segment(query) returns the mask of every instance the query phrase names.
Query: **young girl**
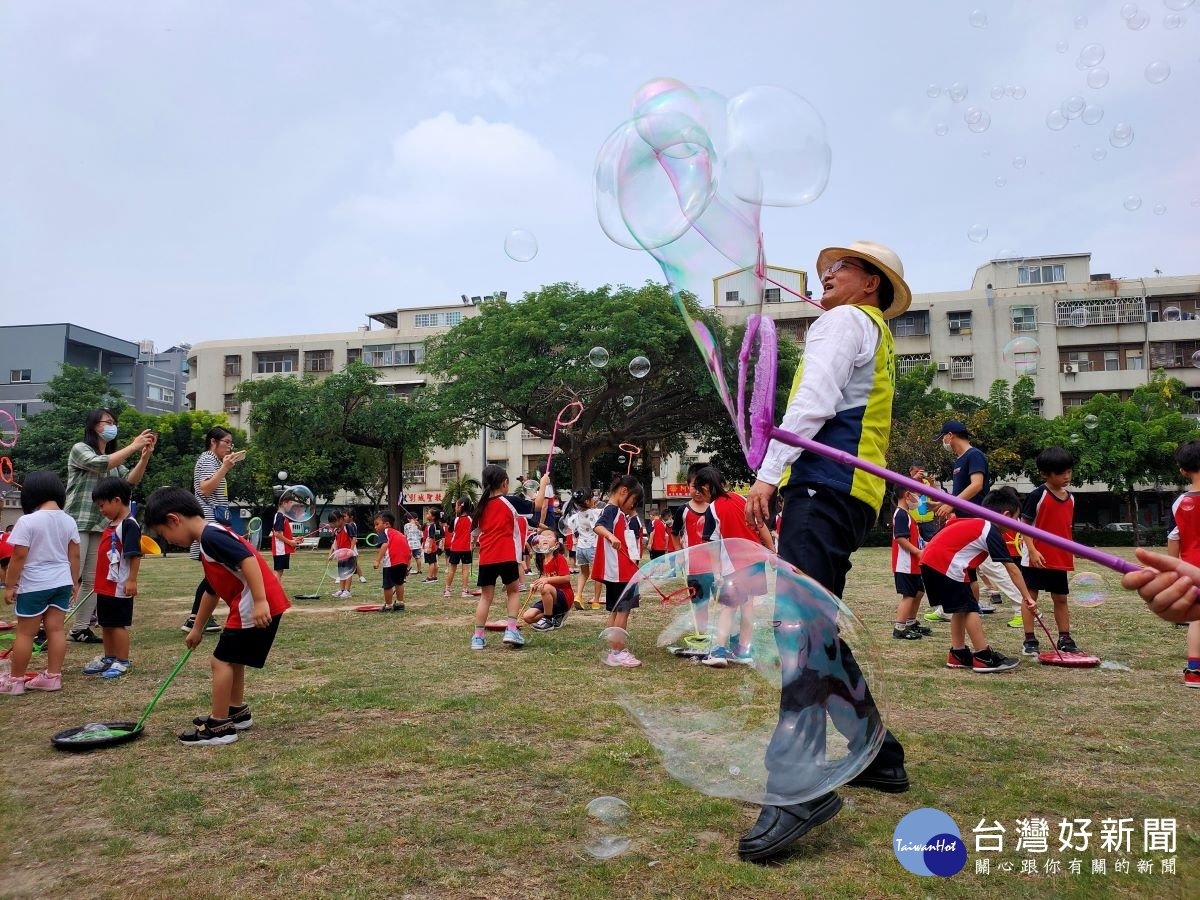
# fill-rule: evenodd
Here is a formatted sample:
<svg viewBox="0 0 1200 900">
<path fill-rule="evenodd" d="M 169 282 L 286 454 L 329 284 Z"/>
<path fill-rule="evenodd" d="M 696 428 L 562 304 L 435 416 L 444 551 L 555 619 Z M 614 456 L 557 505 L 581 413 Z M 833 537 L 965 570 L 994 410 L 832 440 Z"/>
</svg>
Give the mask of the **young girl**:
<svg viewBox="0 0 1200 900">
<path fill-rule="evenodd" d="M 522 555 L 520 524 L 521 518 L 506 496 L 509 482 L 506 471 L 500 466 L 489 463 L 482 472 L 483 496 L 474 514 L 473 523 L 479 533 L 480 562 L 478 568 L 477 586 L 482 590 L 477 604 L 473 635 L 470 646 L 472 650 L 483 650 L 486 644 L 484 637 L 485 627 L 495 592 L 495 583 L 498 577 L 504 586 L 507 599 L 507 621 L 502 643 L 514 649 L 522 647 L 525 642 L 517 627 L 520 598 L 518 583 L 520 579 L 519 562 Z"/>
<path fill-rule="evenodd" d="M 438 556 L 441 552 L 441 546 L 444 535 L 444 527 L 442 523 L 442 515 L 439 509 L 434 508 L 428 511 L 423 543 L 424 561 L 427 566 L 427 574 L 422 583 L 435 583 L 439 581 L 438 574 Z"/>
<path fill-rule="evenodd" d="M 25 478 L 21 492 L 22 516 L 14 526 L 10 539 L 13 551 L 6 575 L 5 604 L 16 606 L 17 634 L 10 659 L 11 674 L 0 676 L 0 694 L 19 695 L 27 690 L 56 691 L 61 690 L 61 673 L 66 651 L 65 616 L 78 594 L 80 574 L 80 535 L 75 521 L 61 509 L 66 501 L 66 489 L 57 474 L 49 471 L 34 471 Z M 44 627 L 48 642 L 47 670 L 27 681 L 26 671 L 39 627 Z"/>
<path fill-rule="evenodd" d="M 531 589 L 539 598 L 523 615 L 523 620 L 540 632 L 560 628 L 568 612 L 572 607 L 573 594 L 569 566 L 555 531 L 544 529 L 539 532 L 534 541 L 534 553 L 539 576 L 531 585 Z"/>
<path fill-rule="evenodd" d="M 338 589 L 331 595 L 335 598 L 348 599 L 352 596 L 350 589 L 357 567 L 357 549 L 356 545 L 357 529 L 351 520 L 349 512 L 343 508 L 335 514 L 336 525 L 330 558 L 337 558 L 337 567 Z"/>
<path fill-rule="evenodd" d="M 462 498 L 455 501 L 454 509 L 455 515 L 450 527 L 447 552 L 448 564 L 448 574 L 443 597 L 448 598 L 452 596 L 452 589 L 456 571 L 459 565 L 462 565 L 461 596 L 467 598 L 478 595 L 469 590 L 468 585 L 469 571 L 473 563 L 471 531 L 472 527 L 471 512 L 472 508 L 469 500 Z"/>
<path fill-rule="evenodd" d="M 576 562 L 579 572 L 579 577 L 575 603 L 576 608 L 585 609 L 585 588 L 592 576 L 592 569 L 596 553 L 597 541 L 594 529 L 601 512 L 591 491 L 577 491 L 573 496 L 569 507 L 564 512 L 564 518 L 569 518 L 574 528 Z M 599 599 L 601 586 L 598 580 L 594 583 L 591 604 L 591 609 L 600 609 Z"/>
<path fill-rule="evenodd" d="M 422 538 L 422 530 L 415 516 L 409 512 L 406 517 L 404 528 L 404 534 L 412 555 L 411 570 L 412 574 L 422 574 L 421 562 L 422 556 L 421 550 Z"/>
<path fill-rule="evenodd" d="M 695 476 L 705 467 L 689 468 L 688 483 L 691 493 L 690 501 L 681 508 L 675 520 L 673 546 L 675 550 L 684 550 L 698 546 L 708 541 L 715 528 L 715 524 L 707 495 L 695 489 Z M 691 593 L 695 625 L 698 635 L 708 634 L 708 616 L 709 602 L 715 595 L 715 581 L 709 554 L 693 552 L 683 554 L 686 581 Z"/>
<path fill-rule="evenodd" d="M 642 663 L 630 653 L 625 645 L 630 611 L 641 604 L 637 587 L 628 585 L 638 570 L 637 560 L 640 556 L 640 536 L 628 523 L 643 495 L 642 487 L 633 475 L 617 477 L 610 488 L 607 504 L 601 513 L 594 530 L 598 543 L 592 574 L 594 579 L 605 584 L 605 605 L 608 612 L 607 629 L 610 649 L 605 661 L 607 665 L 617 667 L 637 667 Z"/>
<path fill-rule="evenodd" d="M 712 528 L 701 535 L 701 540 L 710 543 L 712 552 L 694 551 L 689 557 L 701 555 L 705 557 L 704 565 L 722 588 L 716 593 L 719 609 L 712 649 L 701 661 L 708 666 L 725 667 L 730 661 L 743 664 L 752 664 L 751 645 L 753 637 L 753 607 L 746 601 L 755 595 L 767 593 L 766 572 L 763 558 L 733 551 L 722 543 L 725 539 L 740 539 L 759 544 L 773 551 L 775 547 L 769 531 L 764 524 L 755 529 L 746 523 L 746 498 L 727 491 L 720 474 L 715 468 L 707 467 L 697 472 L 693 481 L 693 495 L 705 503 L 707 516 Z M 741 613 L 738 647 L 731 655 L 726 646 L 730 634 L 734 612 Z"/>
</svg>

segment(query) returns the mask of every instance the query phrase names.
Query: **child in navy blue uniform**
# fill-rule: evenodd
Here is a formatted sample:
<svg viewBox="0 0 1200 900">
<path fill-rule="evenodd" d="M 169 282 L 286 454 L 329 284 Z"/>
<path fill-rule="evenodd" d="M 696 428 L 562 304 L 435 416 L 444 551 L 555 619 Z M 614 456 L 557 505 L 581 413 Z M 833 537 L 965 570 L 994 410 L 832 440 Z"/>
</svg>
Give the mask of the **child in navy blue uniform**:
<svg viewBox="0 0 1200 900">
<path fill-rule="evenodd" d="M 906 640 L 917 640 L 926 635 L 932 634 L 932 629 L 918 624 L 916 617 L 925 589 L 921 573 L 921 549 L 924 545 L 920 530 L 920 524 L 912 514 L 920 500 L 917 494 L 900 487 L 897 491 L 897 505 L 892 518 L 891 568 L 893 572 L 896 591 L 900 597 L 894 622 L 893 639 Z"/>
<path fill-rule="evenodd" d="M 92 499 L 109 522 L 102 534 L 98 550 L 93 588 L 97 597 L 97 615 L 103 638 L 103 653 L 85 665 L 82 672 L 87 675 L 100 675 L 108 679 L 119 678 L 131 669 L 129 629 L 132 625 L 133 601 L 138 592 L 137 581 L 142 556 L 140 528 L 130 513 L 131 485 L 119 477 L 104 477 L 93 490 Z"/>
</svg>

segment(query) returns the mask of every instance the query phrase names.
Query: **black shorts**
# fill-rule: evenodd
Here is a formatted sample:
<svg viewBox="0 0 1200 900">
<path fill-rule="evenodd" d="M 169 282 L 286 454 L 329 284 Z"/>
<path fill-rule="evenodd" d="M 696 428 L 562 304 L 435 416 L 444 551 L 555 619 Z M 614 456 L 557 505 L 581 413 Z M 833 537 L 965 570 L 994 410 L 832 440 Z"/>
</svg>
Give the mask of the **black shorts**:
<svg viewBox="0 0 1200 900">
<path fill-rule="evenodd" d="M 546 611 L 544 607 L 544 602 L 540 599 L 532 604 L 532 608 L 536 609 L 547 615 L 565 615 L 571 608 L 571 603 L 568 601 L 564 592 L 561 588 L 555 588 L 556 594 L 551 611 Z"/>
<path fill-rule="evenodd" d="M 666 550 L 656 550 L 652 549 L 648 551 L 650 560 L 656 559 L 666 554 Z"/>
<path fill-rule="evenodd" d="M 478 566 L 477 586 L 481 588 L 494 586 L 497 578 L 506 586 L 520 580 L 520 571 L 516 561 L 482 564 Z"/>
<path fill-rule="evenodd" d="M 132 623 L 133 598 L 119 598 L 102 594 L 97 594 L 96 613 L 99 627 L 130 627 Z"/>
<path fill-rule="evenodd" d="M 405 584 L 409 568 L 407 564 L 398 564 L 383 568 L 382 573 L 382 585 L 384 590 L 388 590 Z"/>
<path fill-rule="evenodd" d="M 447 552 L 447 558 L 450 565 L 471 565 L 473 562 L 473 555 L 471 551 L 456 551 L 452 550 Z"/>
<path fill-rule="evenodd" d="M 979 612 L 979 604 L 972 591 L 969 583 L 951 579 L 942 573 L 922 564 L 922 578 L 930 606 L 941 606 L 946 614 Z"/>
<path fill-rule="evenodd" d="M 286 571 L 290 569 L 290 555 L 286 554 L 280 555 L 273 555 L 273 568 L 275 572 Z"/>
<path fill-rule="evenodd" d="M 426 564 L 431 565 L 436 563 L 440 551 L 433 553 L 423 553 L 423 559 Z"/>
<path fill-rule="evenodd" d="M 608 612 L 627 612 L 640 606 L 640 596 L 638 586 L 632 586 L 628 583 L 614 582 L 604 582 L 605 588 L 605 607 Z"/>
<path fill-rule="evenodd" d="M 268 626 L 264 628 L 231 629 L 226 627 L 221 633 L 217 644 L 213 651 L 212 657 L 229 664 L 248 666 L 262 669 L 275 638 L 282 615 L 275 615 Z"/>
<path fill-rule="evenodd" d="M 711 573 L 698 573 L 693 575 L 689 575 L 686 582 L 691 591 L 691 602 L 695 604 L 704 603 L 713 598 L 716 592 L 716 583 L 715 576 Z"/>
<path fill-rule="evenodd" d="M 1021 565 L 1020 571 L 1028 589 L 1032 592 L 1044 591 L 1059 595 L 1069 595 L 1068 573 L 1064 570 L 1028 567 Z"/>
<path fill-rule="evenodd" d="M 904 597 L 917 597 L 925 591 L 923 579 L 920 574 L 898 573 L 894 573 L 895 588 L 898 595 Z"/>
</svg>

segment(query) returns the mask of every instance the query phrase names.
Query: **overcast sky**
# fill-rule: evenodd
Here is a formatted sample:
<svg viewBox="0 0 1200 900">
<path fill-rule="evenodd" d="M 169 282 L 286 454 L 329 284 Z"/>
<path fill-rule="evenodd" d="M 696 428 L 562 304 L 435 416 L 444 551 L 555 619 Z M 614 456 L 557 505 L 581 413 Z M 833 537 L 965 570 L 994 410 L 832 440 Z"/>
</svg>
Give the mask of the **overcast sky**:
<svg viewBox="0 0 1200 900">
<path fill-rule="evenodd" d="M 607 135 L 629 116 L 632 95 L 647 79 L 668 75 L 730 96 L 756 84 L 782 85 L 806 97 L 825 119 L 833 159 L 828 188 L 812 205 L 764 212 L 767 258 L 774 264 L 810 268 L 821 247 L 869 237 L 896 248 L 915 292 L 966 289 L 977 265 L 1010 249 L 1027 254 L 1091 250 L 1094 270 L 1129 276 L 1200 270 L 1200 7 L 1185 8 L 1182 28 L 1167 18 L 1183 0 L 1139 0 L 1146 27 L 1129 29 L 1116 2 L 989 2 L 610 0 L 604 4 L 510 0 L 185 0 L 0 2 L 0 323 L 71 321 L 131 339 L 152 338 L 162 347 L 184 341 L 354 329 L 372 312 L 506 290 L 511 297 L 553 281 L 639 284 L 662 273 L 647 254 L 617 247 L 598 228 L 591 189 L 594 156 Z M 1104 109 L 1100 124 L 1047 128 L 1046 114 L 1074 94 Z M 1089 89 L 1075 60 L 1089 41 L 1104 46 L 1108 85 Z M 504 237 L 515 227 L 534 233 L 540 252 L 528 263 L 504 255 Z M 992 117 L 985 133 L 969 132 L 963 113 L 975 103 Z M 1107 139 L 1118 121 L 1133 125 L 1134 143 L 1118 150 Z M 1144 73 L 1156 61 L 1170 64 L 1169 78 L 1153 85 Z M 1024 98 L 991 99 L 992 87 L 1024 87 Z M 943 89 L 965 83 L 967 100 L 952 103 Z M 973 223 L 988 227 L 981 244 L 966 237 Z M 1134 213 L 1122 206 L 1130 193 L 1143 199 Z M 972 25 L 973 10 L 987 15 L 986 28 Z"/>
</svg>

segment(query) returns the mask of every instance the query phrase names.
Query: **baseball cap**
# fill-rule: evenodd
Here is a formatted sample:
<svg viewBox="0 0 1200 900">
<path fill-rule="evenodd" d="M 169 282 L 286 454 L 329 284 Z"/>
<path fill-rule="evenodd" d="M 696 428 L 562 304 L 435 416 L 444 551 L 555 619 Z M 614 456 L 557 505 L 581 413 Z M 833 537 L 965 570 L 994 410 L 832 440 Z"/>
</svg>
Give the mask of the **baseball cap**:
<svg viewBox="0 0 1200 900">
<path fill-rule="evenodd" d="M 947 420 L 943 425 L 939 433 L 939 439 L 949 434 L 959 435 L 965 437 L 969 437 L 969 432 L 964 423 L 958 420 Z"/>
</svg>

